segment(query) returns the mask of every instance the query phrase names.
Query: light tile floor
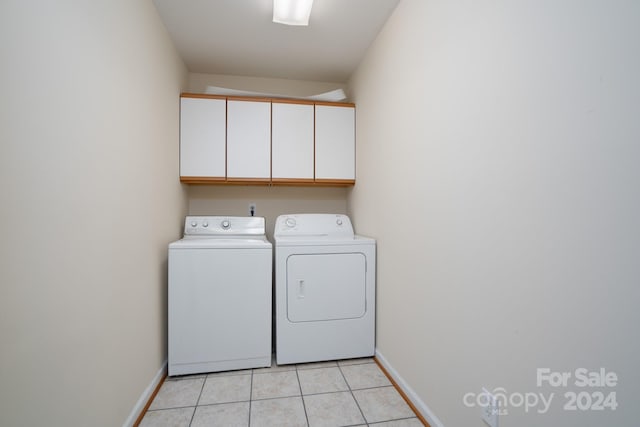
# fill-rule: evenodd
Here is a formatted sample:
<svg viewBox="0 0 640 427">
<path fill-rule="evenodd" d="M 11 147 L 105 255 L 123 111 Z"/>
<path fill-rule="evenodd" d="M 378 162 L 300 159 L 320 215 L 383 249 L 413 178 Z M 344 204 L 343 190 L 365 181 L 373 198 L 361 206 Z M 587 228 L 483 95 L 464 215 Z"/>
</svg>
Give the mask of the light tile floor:
<svg viewBox="0 0 640 427">
<path fill-rule="evenodd" d="M 272 362 L 272 368 L 265 368 L 168 378 L 162 386 L 141 422 L 140 427 L 218 427 L 288 427 L 334 427 L 343 426 L 364 427 L 417 427 L 423 425 L 376 364 L 371 358 L 279 366 Z"/>
</svg>

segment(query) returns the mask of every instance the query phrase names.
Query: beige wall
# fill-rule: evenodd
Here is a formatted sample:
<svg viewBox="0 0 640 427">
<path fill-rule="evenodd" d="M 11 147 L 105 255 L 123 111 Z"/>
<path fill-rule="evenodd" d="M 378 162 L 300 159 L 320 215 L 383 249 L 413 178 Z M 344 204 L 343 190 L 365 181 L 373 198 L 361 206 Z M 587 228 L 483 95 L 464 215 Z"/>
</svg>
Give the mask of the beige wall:
<svg viewBox="0 0 640 427">
<path fill-rule="evenodd" d="M 0 164 L 0 426 L 121 426 L 166 359 L 166 244 L 180 236 L 183 217 L 187 210 L 186 192 L 178 182 L 178 132 L 179 92 L 187 85 L 187 71 L 176 54 L 151 1 L 99 0 L 87 2 L 57 1 L 4 1 L 0 3 L 1 74 Z"/>
<path fill-rule="evenodd" d="M 507 393 L 556 392 L 549 414 L 542 415 L 509 406 L 500 426 L 637 426 L 640 391 L 640 340 L 638 335 L 640 294 L 640 190 L 640 122 L 637 115 L 640 102 L 640 3 L 621 1 L 452 1 L 402 0 L 350 82 L 351 99 L 357 104 L 358 185 L 349 195 L 349 210 L 360 232 L 378 238 L 378 349 L 440 420 L 447 426 L 483 426 L 479 409 L 463 406 L 464 393 L 504 387 Z M 562 371 L 605 368 L 616 372 L 620 380 L 616 389 L 585 389 L 589 391 L 616 391 L 619 404 L 617 411 L 563 412 L 566 391 L 586 391 L 575 386 L 555 389 L 536 387 L 536 367 Z"/>
</svg>

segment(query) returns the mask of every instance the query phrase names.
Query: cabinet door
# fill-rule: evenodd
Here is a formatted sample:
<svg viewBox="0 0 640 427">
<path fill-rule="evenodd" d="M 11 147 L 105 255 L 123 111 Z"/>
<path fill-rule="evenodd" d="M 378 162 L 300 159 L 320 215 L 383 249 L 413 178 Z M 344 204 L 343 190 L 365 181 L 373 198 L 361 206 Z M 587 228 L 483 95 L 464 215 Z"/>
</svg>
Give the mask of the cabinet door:
<svg viewBox="0 0 640 427">
<path fill-rule="evenodd" d="M 355 108 L 351 106 L 339 106 L 315 105 L 315 171 L 317 180 L 355 180 Z"/>
<path fill-rule="evenodd" d="M 231 179 L 235 178 L 270 179 L 270 150 L 271 102 L 228 100 L 227 109 L 228 114 L 227 121 L 227 177 Z"/>
<path fill-rule="evenodd" d="M 291 179 L 312 181 L 314 177 L 314 106 L 309 104 L 277 103 L 272 103 L 272 176 L 273 180 L 282 179 Z"/>
<path fill-rule="evenodd" d="M 210 177 L 224 179 L 226 172 L 225 144 L 226 128 L 226 99 L 192 98 L 183 97 L 181 99 L 180 120 L 180 177 Z"/>
</svg>

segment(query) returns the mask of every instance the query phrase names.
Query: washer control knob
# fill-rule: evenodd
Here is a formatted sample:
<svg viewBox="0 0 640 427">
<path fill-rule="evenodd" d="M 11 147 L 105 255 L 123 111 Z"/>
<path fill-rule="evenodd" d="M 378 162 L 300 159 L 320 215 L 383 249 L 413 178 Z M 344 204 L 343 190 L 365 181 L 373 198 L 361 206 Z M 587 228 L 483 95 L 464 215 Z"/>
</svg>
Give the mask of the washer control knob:
<svg viewBox="0 0 640 427">
<path fill-rule="evenodd" d="M 290 228 L 292 228 L 296 226 L 296 220 L 293 218 L 287 218 L 285 222 L 286 226 Z"/>
<path fill-rule="evenodd" d="M 338 218 L 336 221 L 336 222 L 338 226 L 342 226 L 343 222 L 341 218 Z"/>
<path fill-rule="evenodd" d="M 202 226 L 206 228 L 206 226 L 207 228 L 209 224 L 207 223 L 209 222 L 204 221 L 206 222 L 203 222 Z"/>
<path fill-rule="evenodd" d="M 196 221 L 192 221 L 191 223 L 191 227 L 195 227 L 197 226 L 197 222 Z"/>
<path fill-rule="evenodd" d="M 227 220 L 223 220 L 221 223 L 222 228 L 224 229 L 228 229 L 230 226 L 230 222 Z"/>
</svg>

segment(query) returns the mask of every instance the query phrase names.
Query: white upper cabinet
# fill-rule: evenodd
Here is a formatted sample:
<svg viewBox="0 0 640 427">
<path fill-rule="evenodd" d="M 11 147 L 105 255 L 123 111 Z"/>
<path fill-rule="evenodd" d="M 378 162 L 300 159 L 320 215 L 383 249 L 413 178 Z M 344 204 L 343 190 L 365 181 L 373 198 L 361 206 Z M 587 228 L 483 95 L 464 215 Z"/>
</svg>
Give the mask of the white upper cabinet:
<svg viewBox="0 0 640 427">
<path fill-rule="evenodd" d="M 353 106 L 315 105 L 315 180 L 355 180 L 355 110 Z"/>
<path fill-rule="evenodd" d="M 355 105 L 348 103 L 329 103 L 316 101 L 231 97 L 197 94 L 182 94 L 180 116 L 180 180 L 186 183 L 222 183 L 268 185 L 304 185 L 347 186 L 355 184 Z"/>
<path fill-rule="evenodd" d="M 249 178 L 259 180 L 270 180 L 271 170 L 271 102 L 266 102 L 233 100 L 229 99 L 227 103 L 227 177 L 230 181 L 236 178 Z"/>
<path fill-rule="evenodd" d="M 272 107 L 272 179 L 312 181 L 314 177 L 314 104 L 273 102 Z"/>
<path fill-rule="evenodd" d="M 226 99 L 196 98 L 182 97 L 180 111 L 180 177 L 205 177 L 224 180 L 226 173 L 225 143 L 226 127 Z"/>
</svg>

